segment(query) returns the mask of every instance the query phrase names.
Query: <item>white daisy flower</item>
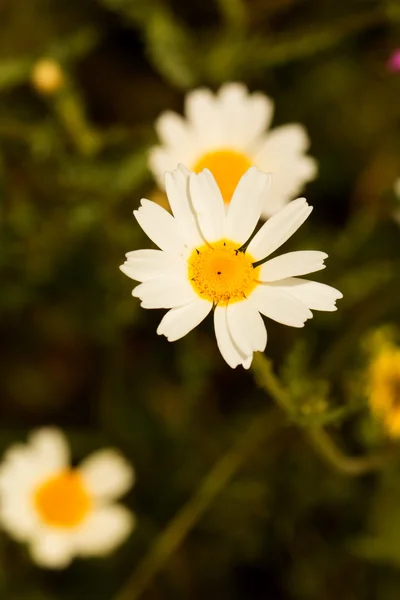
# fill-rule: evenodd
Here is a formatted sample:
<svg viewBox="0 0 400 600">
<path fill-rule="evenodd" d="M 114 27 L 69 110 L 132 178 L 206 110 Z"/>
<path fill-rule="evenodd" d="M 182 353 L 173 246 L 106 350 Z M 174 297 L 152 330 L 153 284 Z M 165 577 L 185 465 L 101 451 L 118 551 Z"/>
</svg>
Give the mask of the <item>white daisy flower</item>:
<svg viewBox="0 0 400 600">
<path fill-rule="evenodd" d="M 32 559 L 40 566 L 57 569 L 66 567 L 75 556 L 104 556 L 124 541 L 133 529 L 135 521 L 131 511 L 113 501 L 126 492 L 133 485 L 134 477 L 132 468 L 116 450 L 108 449 L 96 452 L 90 456 L 77 468 L 71 468 L 68 444 L 62 432 L 55 428 L 43 428 L 32 433 L 27 444 L 16 444 L 9 448 L 0 467 L 0 523 L 9 534 L 19 541 L 28 543 Z"/>
<path fill-rule="evenodd" d="M 207 89 L 198 89 L 188 93 L 185 100 L 185 119 L 172 111 L 164 112 L 156 122 L 156 129 L 162 145 L 150 149 L 149 165 L 160 187 L 164 187 L 164 172 L 174 170 L 179 162 L 198 174 L 206 167 L 213 173 L 225 202 L 229 203 L 241 177 L 252 166 L 257 166 L 261 171 L 273 173 L 273 181 L 271 192 L 260 210 L 264 218 L 269 217 L 298 195 L 305 183 L 315 178 L 317 173 L 317 164 L 315 159 L 305 154 L 309 145 L 308 133 L 300 123 L 289 124 L 267 131 L 273 116 L 273 101 L 262 93 L 249 93 L 245 85 L 238 83 L 229 83 L 222 86 L 216 95 Z"/>
<path fill-rule="evenodd" d="M 227 208 L 224 203 L 222 195 L 210 171 L 204 170 L 199 174 L 191 173 L 181 164 L 173 173 L 166 173 L 165 185 L 173 215 L 149 200 L 143 198 L 140 208 L 133 212 L 139 224 L 148 236 L 160 249 L 139 250 L 128 253 L 126 262 L 120 268 L 128 276 L 141 282 L 133 291 L 133 296 L 140 298 L 142 308 L 171 308 L 162 319 L 157 331 L 171 341 L 181 338 L 194 328 L 214 309 L 214 324 L 218 346 L 223 357 L 233 369 L 240 364 L 249 369 L 254 351 L 264 351 L 267 341 L 267 334 L 261 314 L 283 324 L 295 327 L 303 327 L 305 321 L 313 316 L 311 310 L 336 311 L 335 301 L 343 295 L 332 287 L 297 277 L 324 268 L 325 253 L 316 251 L 291 252 L 265 261 L 267 257 L 282 245 L 305 221 L 312 209 L 303 198 L 293 201 L 269 219 L 252 238 L 272 178 L 252 166 L 241 179 Z"/>
</svg>

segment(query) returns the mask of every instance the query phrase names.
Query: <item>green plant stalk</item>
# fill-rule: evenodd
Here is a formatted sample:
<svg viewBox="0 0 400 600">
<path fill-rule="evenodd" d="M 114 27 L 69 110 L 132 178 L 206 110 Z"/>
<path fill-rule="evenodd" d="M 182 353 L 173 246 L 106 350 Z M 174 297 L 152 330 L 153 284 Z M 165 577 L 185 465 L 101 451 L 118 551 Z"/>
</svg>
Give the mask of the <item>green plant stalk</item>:
<svg viewBox="0 0 400 600">
<path fill-rule="evenodd" d="M 379 454 L 369 455 L 358 457 L 349 457 L 338 447 L 330 436 L 323 427 L 313 426 L 313 427 L 303 427 L 304 434 L 322 459 L 330 466 L 343 475 L 350 476 L 360 476 L 372 471 L 379 470 L 386 466 L 388 462 L 396 456 L 395 452 L 387 452 Z M 291 420 L 295 421 L 294 409 L 287 392 L 273 372 L 272 365 L 270 361 L 261 353 L 255 353 L 252 364 L 252 368 L 256 381 L 264 390 L 288 416 Z"/>
<path fill-rule="evenodd" d="M 138 564 L 132 576 L 121 591 L 115 596 L 114 600 L 135 600 L 140 597 L 156 574 L 161 570 L 168 560 L 181 544 L 220 492 L 224 489 L 248 458 L 261 443 L 271 438 L 277 430 L 283 423 L 282 418 L 270 407 L 266 412 L 254 418 L 244 432 L 239 435 L 231 449 L 224 454 L 205 477 L 194 494 L 189 500 L 176 514 L 151 546 L 149 552 Z"/>
<path fill-rule="evenodd" d="M 48 99 L 58 119 L 73 143 L 78 152 L 84 155 L 93 155 L 101 149 L 102 143 L 100 136 L 87 121 L 84 108 L 83 103 L 77 91 L 65 74 L 66 82 L 59 91 Z"/>
</svg>

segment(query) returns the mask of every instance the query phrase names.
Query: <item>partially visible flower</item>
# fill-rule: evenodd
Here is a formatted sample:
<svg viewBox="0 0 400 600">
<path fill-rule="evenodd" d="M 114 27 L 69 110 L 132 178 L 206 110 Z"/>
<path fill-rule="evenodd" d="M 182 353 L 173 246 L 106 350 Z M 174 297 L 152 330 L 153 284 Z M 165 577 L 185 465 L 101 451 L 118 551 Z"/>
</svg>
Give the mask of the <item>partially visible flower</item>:
<svg viewBox="0 0 400 600">
<path fill-rule="evenodd" d="M 266 261 L 267 257 L 288 240 L 313 211 L 304 198 L 293 201 L 272 217 L 254 234 L 270 183 L 270 176 L 252 166 L 241 179 L 227 208 L 224 204 L 223 197 L 211 172 L 206 169 L 199 174 L 191 173 L 181 164 L 173 173 L 166 173 L 166 189 L 173 216 L 158 205 L 145 199 L 141 200 L 141 206 L 134 214 L 139 224 L 148 236 L 160 249 L 137 250 L 128 253 L 126 262 L 120 268 L 128 277 L 143 282 L 132 291 L 134 296 L 140 298 L 142 308 L 171 308 L 161 321 L 156 333 L 165 335 L 169 341 L 178 340 L 195 328 L 214 308 L 214 324 L 218 347 L 225 361 L 233 368 L 240 364 L 249 369 L 254 351 L 264 351 L 267 341 L 267 333 L 261 314 L 283 324 L 295 327 L 303 327 L 306 320 L 313 316 L 311 310 L 336 311 L 335 301 L 343 295 L 332 287 L 297 277 L 324 269 L 325 253 L 316 251 L 291 252 Z"/>
<path fill-rule="evenodd" d="M 273 101 L 262 93 L 249 93 L 245 85 L 240 83 L 229 83 L 222 86 L 216 94 L 207 89 L 198 89 L 188 93 L 185 100 L 185 119 L 172 111 L 164 112 L 156 122 L 156 129 L 162 145 L 152 148 L 149 157 L 150 167 L 160 187 L 164 188 L 164 173 L 173 170 L 180 162 L 196 174 L 208 167 L 216 179 L 225 203 L 229 203 L 240 179 L 251 165 L 257 166 L 261 171 L 273 173 L 272 190 L 260 209 L 264 217 L 269 217 L 298 195 L 305 183 L 315 178 L 317 173 L 317 162 L 306 154 L 309 144 L 307 132 L 303 125 L 297 123 L 287 124 L 268 131 L 273 115 Z"/>
<path fill-rule="evenodd" d="M 389 59 L 387 65 L 388 69 L 392 71 L 393 72 L 400 72 L 400 48 L 395 50 Z"/>
<path fill-rule="evenodd" d="M 51 95 L 59 91 L 64 84 L 64 75 L 60 65 L 52 59 L 48 58 L 44 58 L 37 61 L 34 65 L 31 74 L 31 80 L 33 85 L 37 92 L 44 95 Z"/>
<path fill-rule="evenodd" d="M 65 568 L 75 556 L 104 556 L 124 541 L 133 529 L 135 523 L 132 512 L 113 501 L 126 492 L 134 482 L 133 470 L 120 453 L 112 449 L 107 449 L 93 453 L 79 467 L 71 468 L 68 444 L 61 430 L 54 428 L 42 428 L 31 433 L 27 444 L 15 444 L 8 449 L 0 466 L 0 523 L 9 534 L 19 541 L 28 543 L 32 559 L 41 566 L 56 569 Z"/>
<path fill-rule="evenodd" d="M 387 434 L 393 438 L 400 438 L 400 348 L 390 342 L 382 343 L 372 359 L 368 372 L 368 390 L 369 402 L 372 412 L 375 416 L 382 424 Z"/>
</svg>

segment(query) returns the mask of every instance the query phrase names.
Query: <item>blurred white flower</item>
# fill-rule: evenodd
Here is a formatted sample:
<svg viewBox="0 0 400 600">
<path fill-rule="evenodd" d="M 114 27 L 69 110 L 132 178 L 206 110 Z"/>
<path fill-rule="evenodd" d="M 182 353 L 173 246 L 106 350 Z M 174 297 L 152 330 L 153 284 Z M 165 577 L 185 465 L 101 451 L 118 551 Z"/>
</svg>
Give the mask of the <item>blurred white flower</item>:
<svg viewBox="0 0 400 600">
<path fill-rule="evenodd" d="M 207 89 L 198 89 L 188 93 L 185 100 L 185 119 L 172 111 L 164 112 L 156 122 L 156 129 L 162 145 L 151 149 L 149 157 L 150 167 L 159 185 L 163 188 L 165 171 L 173 171 L 180 162 L 196 174 L 206 167 L 212 172 L 222 193 L 225 203 L 229 202 L 240 179 L 250 166 L 254 166 L 273 175 L 271 191 L 261 209 L 263 217 L 269 217 L 298 195 L 305 183 L 315 178 L 317 173 L 317 162 L 305 153 L 310 145 L 307 132 L 301 124 L 289 124 L 267 131 L 273 116 L 273 101 L 261 93 L 249 93 L 245 85 L 238 83 L 229 83 L 222 86 L 216 95 Z"/>
<path fill-rule="evenodd" d="M 222 195 L 211 172 L 205 169 L 199 174 L 191 173 L 181 164 L 173 173 L 166 173 L 165 185 L 173 216 L 154 202 L 143 199 L 140 208 L 134 214 L 139 224 L 148 236 L 160 249 L 139 250 L 128 253 L 126 262 L 120 268 L 128 277 L 143 282 L 133 290 L 133 295 L 141 299 L 141 306 L 145 308 L 170 308 L 156 331 L 172 341 L 181 338 L 198 325 L 214 308 L 214 325 L 218 346 L 223 357 L 233 369 L 240 364 L 249 369 L 254 351 L 264 351 L 267 341 L 267 332 L 260 313 L 278 322 L 295 327 L 303 327 L 305 321 L 313 316 L 311 310 L 336 311 L 335 301 L 343 295 L 332 287 L 296 277 L 324 268 L 325 253 L 316 251 L 301 251 L 287 253 L 264 262 L 266 258 L 281 246 L 306 220 L 312 209 L 303 198 L 293 201 L 269 219 L 253 237 L 272 178 L 254 167 L 250 168 L 240 180 L 229 205 L 225 206 Z"/>
<path fill-rule="evenodd" d="M 0 523 L 9 534 L 19 541 L 28 543 L 32 559 L 41 566 L 56 569 L 65 568 L 75 556 L 104 556 L 124 541 L 133 529 L 135 523 L 132 512 L 113 501 L 126 492 L 134 482 L 134 471 L 120 453 L 112 448 L 96 452 L 90 456 L 77 468 L 71 468 L 68 444 L 61 430 L 54 428 L 43 428 L 32 433 L 27 444 L 15 444 L 8 449 L 0 466 Z"/>
</svg>

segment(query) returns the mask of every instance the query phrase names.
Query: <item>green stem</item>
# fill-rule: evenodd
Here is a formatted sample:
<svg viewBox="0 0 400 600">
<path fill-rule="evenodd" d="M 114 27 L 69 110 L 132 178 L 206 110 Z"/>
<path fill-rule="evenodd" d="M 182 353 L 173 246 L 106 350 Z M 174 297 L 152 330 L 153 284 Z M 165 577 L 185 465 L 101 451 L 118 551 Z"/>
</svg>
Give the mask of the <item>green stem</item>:
<svg viewBox="0 0 400 600">
<path fill-rule="evenodd" d="M 58 93 L 53 95 L 50 99 L 52 107 L 60 122 L 69 136 L 76 149 L 83 155 L 90 155 L 94 154 L 100 150 L 102 145 L 100 136 L 88 122 L 86 118 L 84 106 L 79 94 L 70 81 L 66 81 L 65 85 Z"/>
<path fill-rule="evenodd" d="M 281 418 L 269 408 L 263 415 L 255 417 L 244 432 L 239 436 L 231 449 L 221 457 L 200 484 L 196 492 L 169 523 L 152 545 L 148 553 L 139 563 L 130 579 L 114 600 L 136 600 L 143 593 L 150 582 L 163 567 L 187 536 L 220 492 L 224 489 L 248 458 L 251 453 L 263 442 L 270 439 L 282 422 Z"/>
<path fill-rule="evenodd" d="M 360 457 L 349 457 L 338 447 L 323 427 L 310 427 L 304 428 L 304 432 L 312 446 L 316 449 L 322 459 L 328 464 L 340 473 L 347 476 L 360 476 L 366 473 L 383 468 L 390 459 L 394 458 L 395 454 L 391 452 L 373 455 L 369 455 Z M 273 372 L 272 365 L 270 361 L 261 353 L 256 353 L 253 359 L 252 368 L 257 382 L 267 393 L 286 413 L 292 420 L 294 416 L 294 407 L 287 392 Z"/>
</svg>

